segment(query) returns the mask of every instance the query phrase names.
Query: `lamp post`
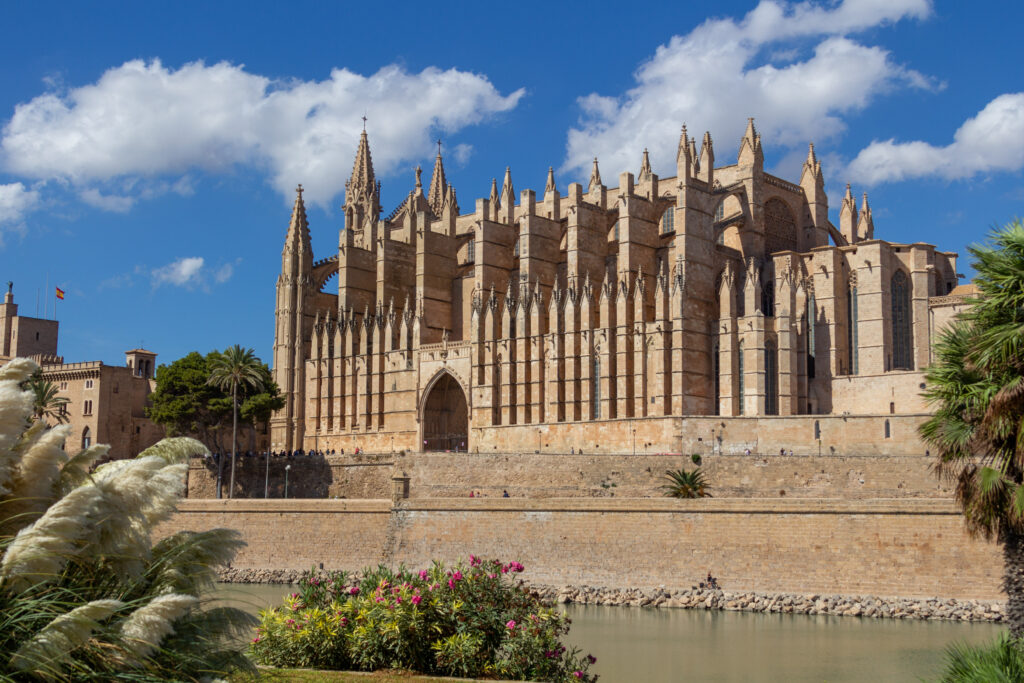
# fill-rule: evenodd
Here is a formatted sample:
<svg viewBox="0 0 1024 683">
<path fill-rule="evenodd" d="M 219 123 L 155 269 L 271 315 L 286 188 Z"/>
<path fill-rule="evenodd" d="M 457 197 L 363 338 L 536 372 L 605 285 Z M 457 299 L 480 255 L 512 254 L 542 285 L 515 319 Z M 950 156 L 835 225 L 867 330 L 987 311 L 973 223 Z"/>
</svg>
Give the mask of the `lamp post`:
<svg viewBox="0 0 1024 683">
<path fill-rule="evenodd" d="M 540 428 L 537 428 L 538 440 L 538 446 L 537 453 L 541 453 L 542 437 L 542 432 Z"/>
<path fill-rule="evenodd" d="M 636 428 L 632 429 L 632 446 L 633 456 L 637 455 L 636 454 L 636 445 L 635 441 L 636 437 Z"/>
<path fill-rule="evenodd" d="M 288 482 L 289 474 L 291 467 L 289 463 L 285 468 L 285 481 L 284 496 L 287 500 L 288 494 Z"/>
</svg>

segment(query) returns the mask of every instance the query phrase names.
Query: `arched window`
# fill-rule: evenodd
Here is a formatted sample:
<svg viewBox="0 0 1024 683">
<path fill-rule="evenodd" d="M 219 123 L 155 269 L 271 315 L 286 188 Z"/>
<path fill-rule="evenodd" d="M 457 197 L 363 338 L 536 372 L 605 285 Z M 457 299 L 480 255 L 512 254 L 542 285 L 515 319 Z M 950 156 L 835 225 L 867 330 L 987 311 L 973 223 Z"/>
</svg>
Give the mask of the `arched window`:
<svg viewBox="0 0 1024 683">
<path fill-rule="evenodd" d="M 807 376 L 811 378 L 815 377 L 815 361 L 816 339 L 815 331 L 817 318 L 815 297 L 812 292 L 808 297 L 807 302 L 807 332 L 806 336 L 807 346 Z"/>
<path fill-rule="evenodd" d="M 670 207 L 662 214 L 661 225 L 661 233 L 668 233 L 674 231 L 674 208 Z"/>
<path fill-rule="evenodd" d="M 912 351 L 912 336 L 910 300 L 910 283 L 905 273 L 901 270 L 897 270 L 891 279 L 892 317 L 892 369 L 913 370 Z"/>
<path fill-rule="evenodd" d="M 891 427 L 890 422 L 887 418 L 884 423 L 884 438 L 891 438 Z"/>
<path fill-rule="evenodd" d="M 738 399 L 738 414 L 743 416 L 745 412 L 744 403 L 745 398 L 744 375 L 744 346 L 743 341 L 740 341 L 738 348 L 737 375 L 738 375 L 738 389 L 737 393 Z"/>
<path fill-rule="evenodd" d="M 593 367 L 591 380 L 592 384 L 592 414 L 595 419 L 601 417 L 601 383 L 600 378 L 601 366 L 598 351 L 595 349 L 592 367 Z"/>
<path fill-rule="evenodd" d="M 475 263 L 475 238 L 471 238 L 467 244 L 467 254 L 466 263 Z"/>
<path fill-rule="evenodd" d="M 859 372 L 858 349 L 858 313 L 857 286 L 848 288 L 847 297 L 848 325 L 848 366 L 850 369 L 850 373 L 855 375 Z"/>
<path fill-rule="evenodd" d="M 767 341 L 765 348 L 765 414 L 770 415 L 778 415 L 778 353 L 777 348 L 773 342 Z"/>
<path fill-rule="evenodd" d="M 723 220 L 724 216 L 724 200 L 718 204 L 715 210 L 714 218 L 715 222 Z"/>
<path fill-rule="evenodd" d="M 761 300 L 761 309 L 763 314 L 767 317 L 775 317 L 775 303 L 774 282 L 769 278 L 762 283 Z"/>
<path fill-rule="evenodd" d="M 87 426 L 83 429 L 82 436 L 82 448 L 85 449 L 90 447 L 92 441 L 90 428 Z"/>
</svg>

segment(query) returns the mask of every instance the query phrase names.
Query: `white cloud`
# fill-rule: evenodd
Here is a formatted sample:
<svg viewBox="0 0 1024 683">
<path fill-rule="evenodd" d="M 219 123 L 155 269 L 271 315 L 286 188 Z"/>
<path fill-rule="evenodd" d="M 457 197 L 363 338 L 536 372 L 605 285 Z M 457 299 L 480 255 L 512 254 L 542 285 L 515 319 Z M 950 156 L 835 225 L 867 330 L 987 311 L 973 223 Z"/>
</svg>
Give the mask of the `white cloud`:
<svg viewBox="0 0 1024 683">
<path fill-rule="evenodd" d="M 202 271 L 205 261 L 203 257 L 185 257 L 153 270 L 152 275 L 154 286 L 159 286 L 163 284 L 169 284 L 177 286 L 193 287 L 202 283 Z"/>
<path fill-rule="evenodd" d="M 719 159 L 736 149 L 748 116 L 754 116 L 767 144 L 785 147 L 836 136 L 845 130 L 844 114 L 865 108 L 876 95 L 896 87 L 936 88 L 930 78 L 893 62 L 889 53 L 880 47 L 863 45 L 849 38 L 847 34 L 907 18 L 923 18 L 931 12 L 930 0 L 847 0 L 837 5 L 824 7 L 806 2 L 791 4 L 764 0 L 739 21 L 729 18 L 708 20 L 685 36 L 675 36 L 635 72 L 636 86 L 617 98 L 593 93 L 578 100 L 583 112 L 578 127 L 569 130 L 564 169 L 585 172 L 595 154 L 612 173 L 639 165 L 640 149 L 675 149 L 681 123 L 690 122 L 692 135 L 713 124 L 719 137 L 714 148 Z M 793 46 L 779 43 L 822 38 L 802 61 Z M 674 156 L 651 160 L 657 169 L 673 168 Z"/>
<path fill-rule="evenodd" d="M 847 168 L 850 179 L 869 185 L 883 182 L 930 176 L 952 180 L 968 178 L 980 173 L 996 171 L 1012 171 L 1024 168 L 1024 92 L 1000 95 L 990 102 L 975 116 L 965 121 L 955 133 L 952 142 L 945 146 L 937 146 L 921 141 L 898 142 L 894 140 L 874 141 L 860 152 Z"/>
<path fill-rule="evenodd" d="M 0 184 L 0 225 L 20 222 L 25 214 L 34 208 L 39 203 L 39 195 L 37 190 L 28 190 L 22 182 L 6 184 Z"/>
<path fill-rule="evenodd" d="M 79 193 L 79 198 L 87 204 L 103 210 L 119 213 L 127 213 L 136 201 L 131 197 L 106 194 L 102 194 L 98 188 L 87 188 Z"/>
<path fill-rule="evenodd" d="M 273 187 L 288 197 L 297 182 L 304 184 L 308 201 L 327 204 L 342 188 L 348 178 L 364 112 L 368 116 L 375 167 L 382 176 L 398 168 L 403 162 L 429 154 L 431 133 L 437 128 L 449 133 L 515 107 L 524 91 L 503 95 L 484 76 L 459 70 L 430 68 L 412 74 L 397 66 L 387 66 L 369 77 L 337 68 L 323 81 L 275 81 L 233 64 L 192 62 L 174 70 L 157 61 L 134 60 L 107 71 L 96 83 L 60 92 L 48 92 L 18 106 L 4 130 L 0 146 L 6 171 L 32 178 L 70 182 L 87 202 L 117 210 L 125 206 L 97 190 L 112 183 L 131 186 L 133 195 L 119 194 L 115 199 L 142 197 L 161 179 L 187 176 L 190 171 L 222 172 L 238 165 L 254 165 L 268 170 Z"/>
<path fill-rule="evenodd" d="M 224 283 L 232 277 L 234 269 L 232 263 L 226 263 L 216 270 L 213 276 L 216 283 Z"/>
</svg>

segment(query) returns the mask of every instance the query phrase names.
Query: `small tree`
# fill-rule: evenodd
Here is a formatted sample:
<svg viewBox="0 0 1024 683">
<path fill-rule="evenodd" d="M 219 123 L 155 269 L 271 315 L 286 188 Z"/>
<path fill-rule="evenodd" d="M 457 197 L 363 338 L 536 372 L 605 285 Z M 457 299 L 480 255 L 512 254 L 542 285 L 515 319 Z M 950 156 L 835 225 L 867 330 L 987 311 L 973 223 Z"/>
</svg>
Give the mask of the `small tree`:
<svg viewBox="0 0 1024 683">
<path fill-rule="evenodd" d="M 213 358 L 211 362 L 211 372 L 208 383 L 222 390 L 230 389 L 233 413 L 231 464 L 230 483 L 228 493 L 230 498 L 234 492 L 237 443 L 238 411 L 239 411 L 238 396 L 240 387 L 252 388 L 258 391 L 263 391 L 263 379 L 260 372 L 262 364 L 251 349 L 245 349 L 236 344 Z M 223 478 L 223 458 L 218 465 L 218 498 L 220 498 Z"/>
<path fill-rule="evenodd" d="M 1003 586 L 1008 598 L 1008 618 L 1012 637 L 1024 637 L 1024 227 L 1019 220 L 992 234 L 992 245 L 971 247 L 979 296 L 971 300 L 969 309 L 939 336 L 935 349 L 935 363 L 926 371 L 927 389 L 923 394 L 937 412 L 919 428 L 923 439 L 936 451 L 938 475 L 952 482 L 969 531 L 1001 543 L 1004 560 Z"/>
<path fill-rule="evenodd" d="M 68 421 L 66 407 L 69 402 L 69 398 L 59 396 L 59 390 L 56 384 L 42 377 L 41 371 L 36 371 L 22 386 L 32 392 L 33 402 L 32 418 L 36 421 L 43 421 L 49 419 L 55 420 L 59 425 Z"/>
<path fill-rule="evenodd" d="M 711 497 L 704 474 L 699 467 L 690 472 L 682 468 L 677 471 L 666 470 L 665 478 L 670 482 L 662 487 L 665 497 L 690 498 Z"/>
</svg>

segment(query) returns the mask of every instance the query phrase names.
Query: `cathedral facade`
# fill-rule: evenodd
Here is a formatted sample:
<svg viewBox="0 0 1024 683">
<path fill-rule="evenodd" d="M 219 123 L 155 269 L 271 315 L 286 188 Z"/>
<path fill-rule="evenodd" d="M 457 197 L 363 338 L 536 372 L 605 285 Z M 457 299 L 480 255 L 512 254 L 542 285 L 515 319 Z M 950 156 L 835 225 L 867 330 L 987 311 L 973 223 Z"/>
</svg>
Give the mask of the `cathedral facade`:
<svg viewBox="0 0 1024 683">
<path fill-rule="evenodd" d="M 924 414 L 919 394 L 936 330 L 962 305 L 955 256 L 925 243 L 899 244 L 877 239 L 866 194 L 858 205 L 847 185 L 836 227 L 829 219 L 822 169 L 811 145 L 797 184 L 764 172 L 761 138 L 750 120 L 733 164 L 716 166 L 712 137 L 705 132 L 699 148 L 683 127 L 676 150 L 676 176 L 658 178 L 644 149 L 638 174 L 620 173 L 615 188 L 604 185 L 596 158 L 587 187 L 573 182 L 562 195 L 550 169 L 543 193 L 514 189 L 511 171 L 468 211 L 461 211 L 454 188 L 447 183 L 440 149 L 426 189 L 417 167 L 414 188 L 392 213 L 383 215 L 366 131 L 361 135 L 346 192 L 337 254 L 315 260 L 300 185 L 287 232 L 276 293 L 274 375 L 287 404 L 271 421 L 272 449 L 489 450 L 492 439 L 525 450 L 570 451 L 575 437 L 599 429 L 605 444 L 597 450 L 623 450 L 629 440 L 669 451 L 682 419 L 699 416 L 731 421 L 814 415 L 839 417 Z"/>
</svg>

